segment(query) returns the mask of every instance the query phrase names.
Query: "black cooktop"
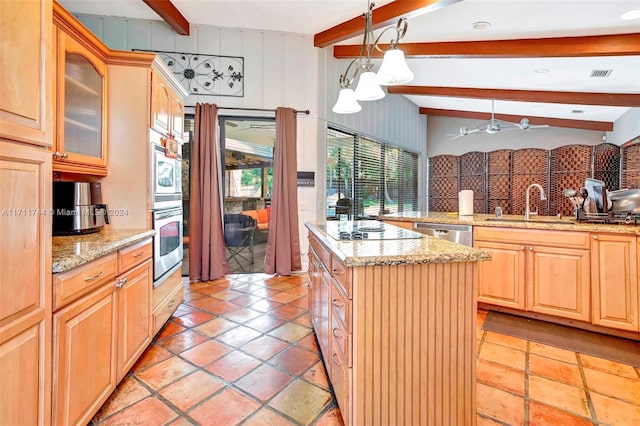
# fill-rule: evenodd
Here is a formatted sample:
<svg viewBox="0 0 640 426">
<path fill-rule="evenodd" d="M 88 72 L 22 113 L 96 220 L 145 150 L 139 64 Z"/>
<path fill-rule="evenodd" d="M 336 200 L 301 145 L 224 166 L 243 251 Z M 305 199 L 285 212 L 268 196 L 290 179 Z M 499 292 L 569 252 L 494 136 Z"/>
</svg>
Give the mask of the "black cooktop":
<svg viewBox="0 0 640 426">
<path fill-rule="evenodd" d="M 418 239 L 423 237 L 422 234 L 377 221 L 332 221 L 326 223 L 325 230 L 328 235 L 337 240 L 386 240 L 409 239 Z"/>
</svg>

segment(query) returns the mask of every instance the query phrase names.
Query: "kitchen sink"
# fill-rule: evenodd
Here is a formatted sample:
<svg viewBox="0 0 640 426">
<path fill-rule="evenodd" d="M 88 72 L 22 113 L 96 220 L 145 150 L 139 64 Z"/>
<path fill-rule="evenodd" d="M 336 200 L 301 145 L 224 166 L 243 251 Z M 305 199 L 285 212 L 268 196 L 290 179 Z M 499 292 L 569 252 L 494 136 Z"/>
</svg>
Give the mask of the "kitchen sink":
<svg viewBox="0 0 640 426">
<path fill-rule="evenodd" d="M 492 217 L 485 220 L 490 221 L 510 223 L 529 223 L 552 224 L 564 224 L 571 225 L 577 223 L 574 221 L 567 220 L 539 219 L 535 219 L 525 220 L 524 218 L 520 219 L 510 219 L 512 218 L 507 219 L 503 218 Z"/>
</svg>

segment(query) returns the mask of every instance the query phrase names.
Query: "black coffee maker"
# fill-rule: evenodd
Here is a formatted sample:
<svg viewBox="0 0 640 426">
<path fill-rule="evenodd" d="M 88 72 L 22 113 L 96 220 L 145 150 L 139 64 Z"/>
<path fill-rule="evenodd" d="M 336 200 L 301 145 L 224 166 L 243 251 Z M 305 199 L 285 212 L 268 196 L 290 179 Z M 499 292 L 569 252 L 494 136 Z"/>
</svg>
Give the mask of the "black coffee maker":
<svg viewBox="0 0 640 426">
<path fill-rule="evenodd" d="M 105 224 L 109 224 L 108 205 L 103 203 L 100 182 L 65 182 L 53 181 L 53 235 L 85 234 L 99 231 Z"/>
</svg>

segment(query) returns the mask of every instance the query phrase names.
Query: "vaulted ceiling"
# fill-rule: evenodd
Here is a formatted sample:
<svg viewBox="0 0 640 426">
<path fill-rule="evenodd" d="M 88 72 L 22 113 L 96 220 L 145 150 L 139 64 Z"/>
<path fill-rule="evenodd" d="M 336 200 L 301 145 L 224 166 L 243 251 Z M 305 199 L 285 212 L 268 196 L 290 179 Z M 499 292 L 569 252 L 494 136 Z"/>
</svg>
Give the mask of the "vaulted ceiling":
<svg viewBox="0 0 640 426">
<path fill-rule="evenodd" d="M 391 24 L 400 16 L 409 18 L 409 28 L 401 46 L 416 77 L 408 86 L 389 87 L 389 93 L 404 95 L 428 114 L 487 119 L 491 110 L 491 100 L 495 99 L 495 112 L 510 118 L 526 116 L 534 123 L 552 119 L 559 126 L 609 130 L 613 122 L 633 107 L 640 107 L 640 19 L 624 20 L 620 16 L 631 10 L 640 10 L 640 0 L 441 0 L 382 0 L 377 2 L 372 18 L 378 27 Z M 336 58 L 351 58 L 359 54 L 364 20 L 360 17 L 367 7 L 366 0 L 198 0 L 155 1 L 151 0 L 61 0 L 61 4 L 72 12 L 158 20 L 164 11 L 155 12 L 145 4 L 172 4 L 187 23 L 219 26 L 313 34 L 317 46 L 333 49 Z M 186 26 L 176 16 L 162 17 L 170 23 L 172 18 L 178 31 Z"/>
</svg>

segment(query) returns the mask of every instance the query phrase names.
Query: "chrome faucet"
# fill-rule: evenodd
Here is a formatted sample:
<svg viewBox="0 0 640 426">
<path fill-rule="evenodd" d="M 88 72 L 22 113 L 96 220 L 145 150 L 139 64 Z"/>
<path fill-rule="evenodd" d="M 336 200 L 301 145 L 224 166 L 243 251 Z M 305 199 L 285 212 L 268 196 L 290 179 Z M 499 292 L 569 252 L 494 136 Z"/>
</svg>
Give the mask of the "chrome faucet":
<svg viewBox="0 0 640 426">
<path fill-rule="evenodd" d="M 525 218 L 525 220 L 530 220 L 532 215 L 537 215 L 539 211 L 531 212 L 530 209 L 530 191 L 532 187 L 537 187 L 540 192 L 540 200 L 546 200 L 546 196 L 543 188 L 540 184 L 534 183 L 527 187 L 526 194 Z"/>
</svg>

